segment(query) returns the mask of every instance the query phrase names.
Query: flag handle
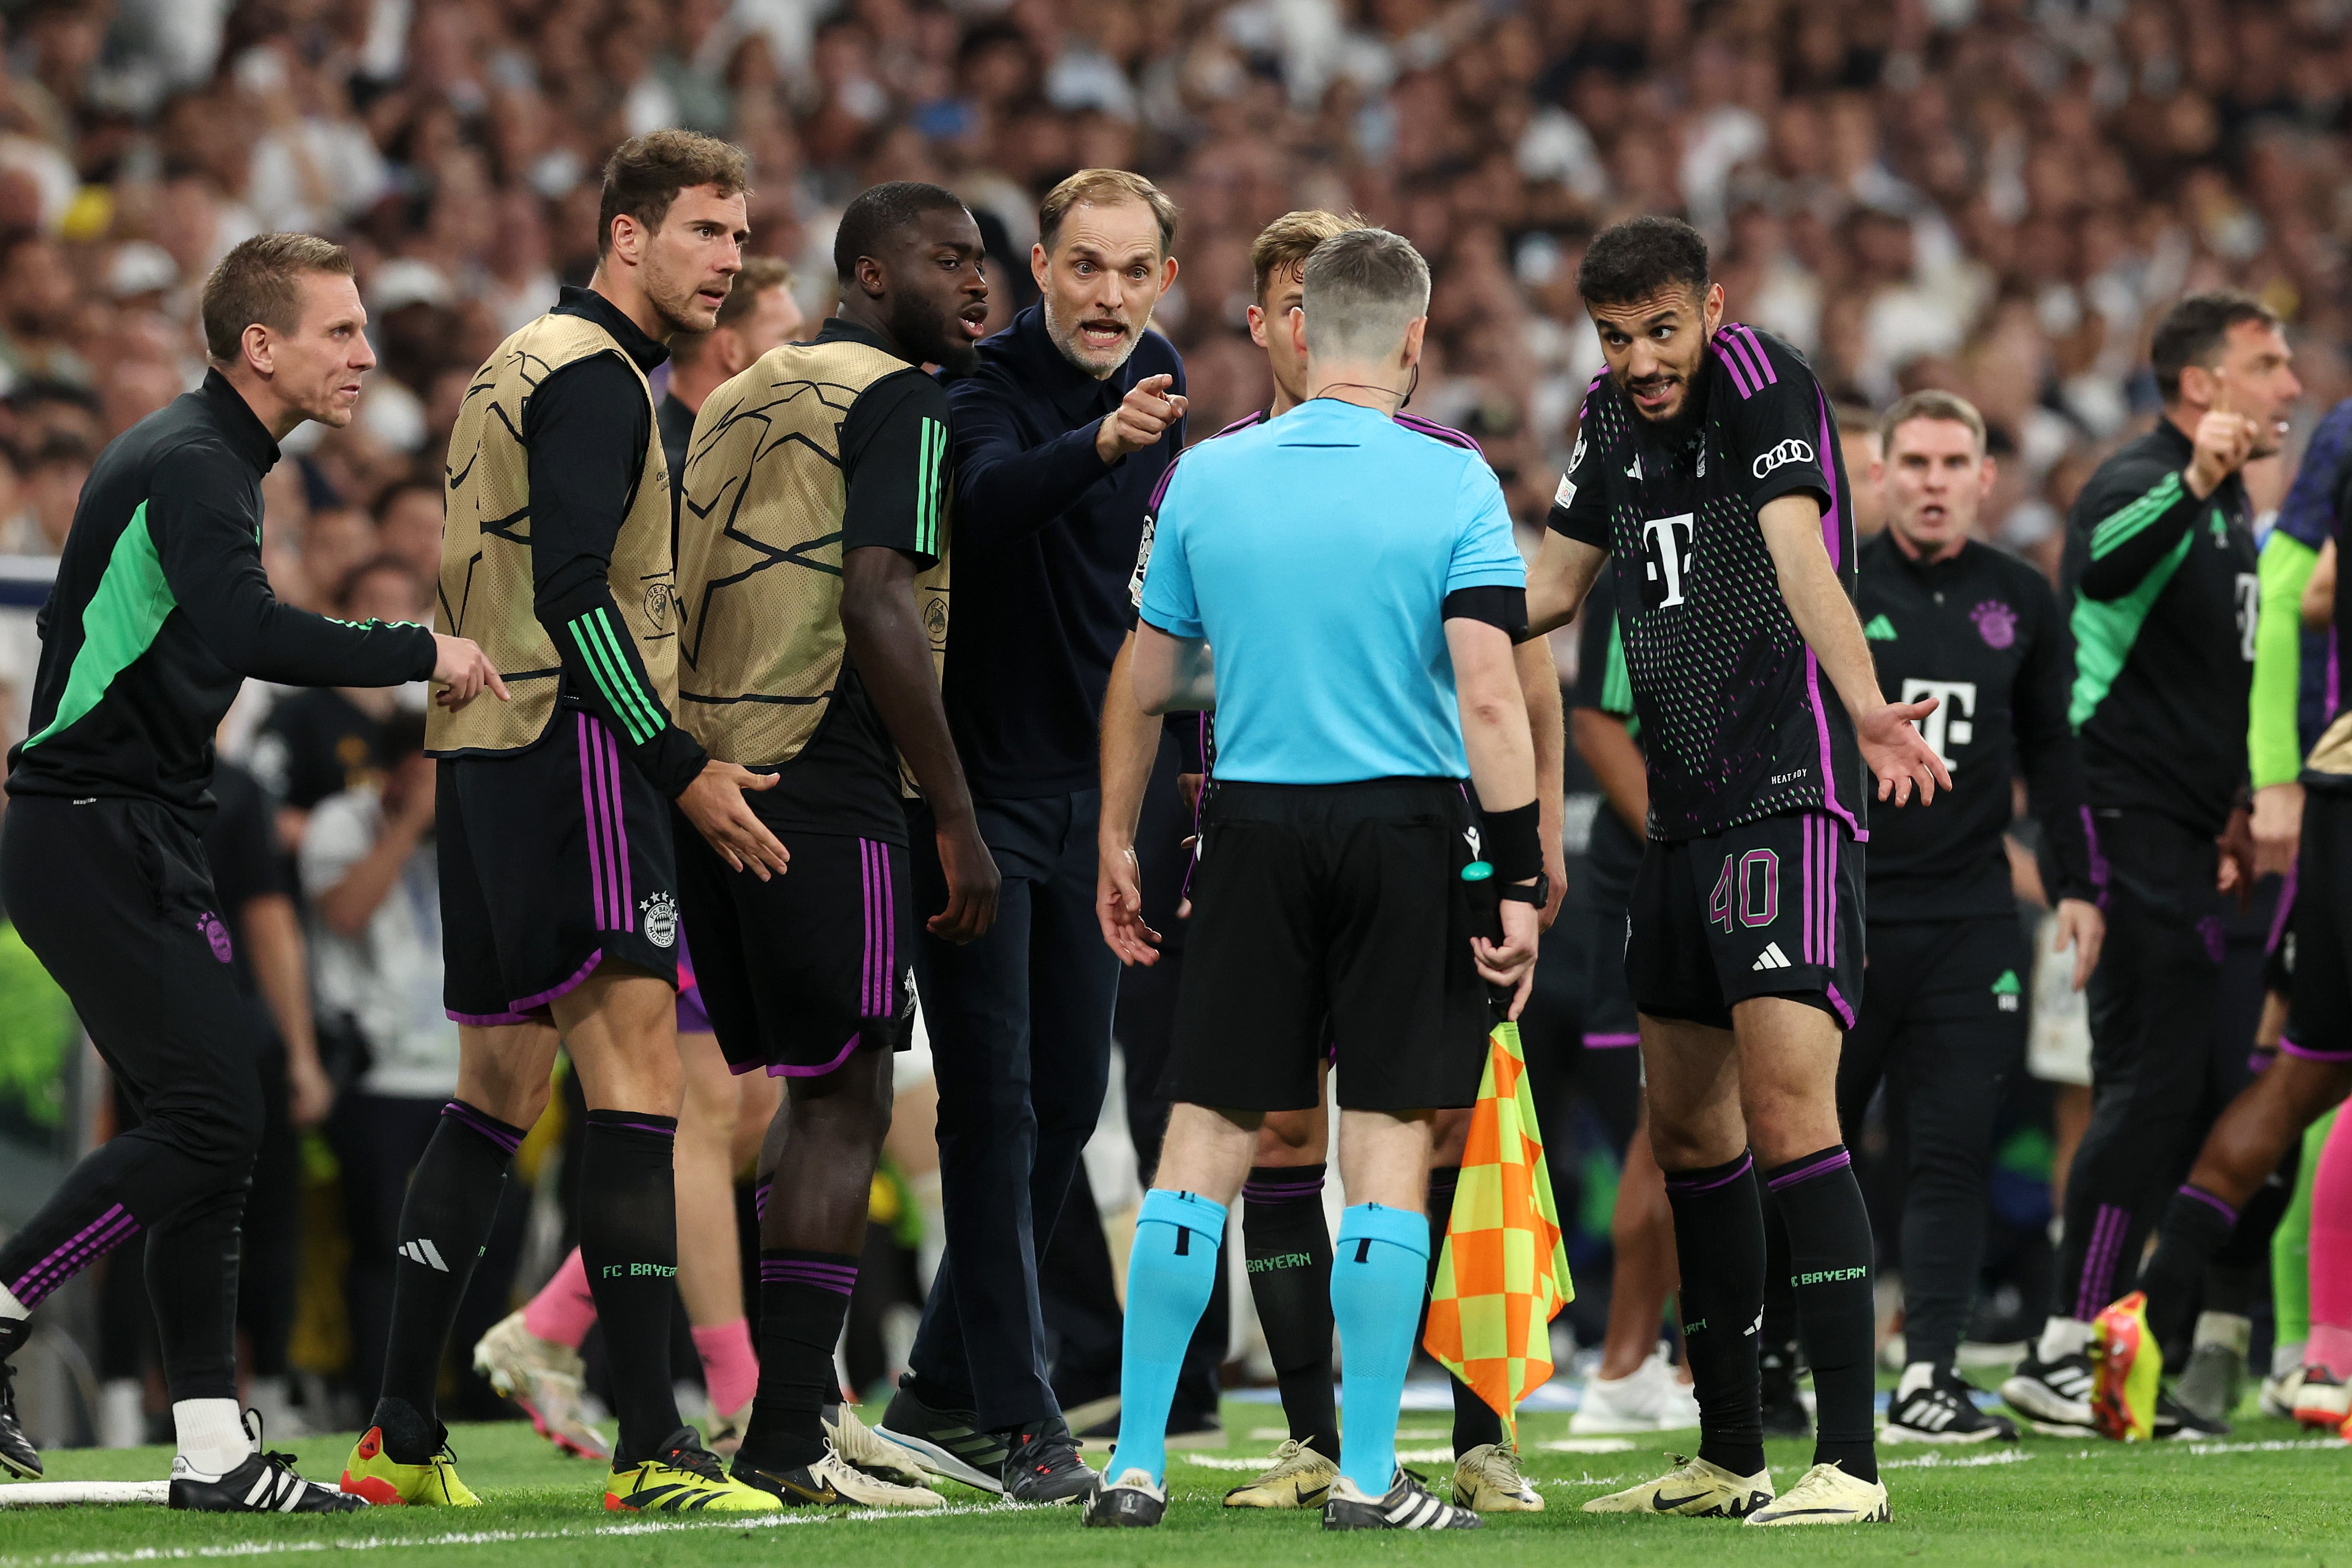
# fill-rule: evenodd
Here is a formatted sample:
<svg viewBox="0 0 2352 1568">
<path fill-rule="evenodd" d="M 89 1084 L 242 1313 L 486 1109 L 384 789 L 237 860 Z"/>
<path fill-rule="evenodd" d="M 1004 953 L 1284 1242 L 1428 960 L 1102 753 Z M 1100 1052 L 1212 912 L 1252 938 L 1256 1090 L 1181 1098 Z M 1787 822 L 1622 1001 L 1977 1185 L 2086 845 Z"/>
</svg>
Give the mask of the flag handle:
<svg viewBox="0 0 2352 1568">
<path fill-rule="evenodd" d="M 1473 932 L 1499 946 L 1505 939 L 1499 910 L 1500 897 L 1492 865 L 1482 859 L 1472 859 L 1460 872 L 1469 903 Z M 1514 988 L 1491 984 L 1486 987 L 1496 1022 L 1506 1021 L 1515 994 Z"/>
</svg>

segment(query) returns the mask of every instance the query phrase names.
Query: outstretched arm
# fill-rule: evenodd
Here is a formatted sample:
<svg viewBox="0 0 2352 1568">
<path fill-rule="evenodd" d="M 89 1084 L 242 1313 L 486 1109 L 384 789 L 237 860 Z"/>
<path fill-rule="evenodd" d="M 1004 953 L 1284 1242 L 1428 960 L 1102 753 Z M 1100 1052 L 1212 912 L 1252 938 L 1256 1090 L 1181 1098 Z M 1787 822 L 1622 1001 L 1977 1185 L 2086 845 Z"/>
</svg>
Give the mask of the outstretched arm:
<svg viewBox="0 0 2352 1568">
<path fill-rule="evenodd" d="M 1530 633 L 1546 634 L 1572 621 L 1609 556 L 1607 550 L 1548 527 L 1538 556 L 1528 571 L 1527 586 L 1528 621 Z"/>
<path fill-rule="evenodd" d="M 1564 847 L 1564 788 L 1565 723 L 1560 682 L 1547 640 L 1533 636 L 1514 649 L 1514 665 L 1525 702 L 1533 748 L 1537 798 L 1544 846 L 1544 868 L 1550 879 L 1549 896 L 1540 913 L 1539 927 L 1548 931 L 1556 920 L 1567 888 Z"/>
<path fill-rule="evenodd" d="M 1922 805 L 1932 800 L 1935 787 L 1951 788 L 1948 771 L 1916 730 L 1916 721 L 1934 710 L 1935 701 L 1887 704 L 1878 688 L 1874 665 L 1854 609 L 1822 543 L 1821 503 L 1811 492 L 1790 492 L 1765 503 L 1758 516 L 1785 603 L 1798 629 L 1836 689 L 1854 724 L 1863 756 L 1878 781 L 1877 798 L 1906 805 L 1916 784 Z"/>
</svg>

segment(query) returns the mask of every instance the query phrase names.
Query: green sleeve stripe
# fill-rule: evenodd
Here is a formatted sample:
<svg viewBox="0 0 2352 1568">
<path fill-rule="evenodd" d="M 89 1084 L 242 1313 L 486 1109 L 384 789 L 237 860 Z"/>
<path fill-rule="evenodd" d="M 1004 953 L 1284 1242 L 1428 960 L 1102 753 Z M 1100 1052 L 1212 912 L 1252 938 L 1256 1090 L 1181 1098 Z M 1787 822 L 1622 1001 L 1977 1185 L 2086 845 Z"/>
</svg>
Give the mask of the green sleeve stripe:
<svg viewBox="0 0 2352 1568">
<path fill-rule="evenodd" d="M 2100 601 L 2078 595 L 2070 623 L 2076 641 L 2076 674 L 2068 710 L 2072 728 L 2080 734 L 2123 672 L 2140 630 L 2154 604 L 2187 556 L 2194 535 L 2185 531 L 2174 546 L 2129 595 L 2113 601 Z"/>
<path fill-rule="evenodd" d="M 919 552 L 934 556 L 938 555 L 946 442 L 945 426 L 938 421 L 926 417 L 922 420 L 918 507 L 917 549 Z"/>
<path fill-rule="evenodd" d="M 610 629 L 600 608 L 574 619 L 568 626 L 605 701 L 625 727 L 633 744 L 644 744 L 659 732 L 659 726 L 650 721 L 642 694 L 637 691 L 615 649 L 609 645 Z"/>
<path fill-rule="evenodd" d="M 1601 694 L 1602 711 L 1621 716 L 1630 715 L 1634 710 L 1629 671 L 1623 648 L 1621 626 L 1612 625 Z"/>
<path fill-rule="evenodd" d="M 931 524 L 931 508 L 932 421 L 925 417 L 919 422 L 918 470 L 916 478 L 914 549 L 927 553 L 927 542 Z"/>
<path fill-rule="evenodd" d="M 638 743 L 654 739 L 665 727 L 663 715 L 640 685 L 624 654 L 620 632 L 616 630 L 609 615 L 600 608 L 591 613 L 593 633 L 603 647 L 604 662 L 615 683 L 627 699 L 633 710 L 632 727 L 644 726 Z"/>
<path fill-rule="evenodd" d="M 81 612 L 83 638 L 68 673 L 67 685 L 50 721 L 23 743 L 26 751 L 76 723 L 101 701 L 113 679 L 147 651 L 177 603 L 166 580 L 146 521 L 147 503 L 142 500 L 119 536 L 98 587 Z"/>
<path fill-rule="evenodd" d="M 2317 562 L 2318 552 L 2302 541 L 2275 528 L 2264 543 L 2259 561 L 2260 585 L 2248 740 L 2252 786 L 2292 782 L 2300 773 L 2303 751 L 2299 730 L 2300 656 L 2303 635 L 2299 603 Z"/>
<path fill-rule="evenodd" d="M 2182 482 L 2179 473 L 2168 473 L 2153 489 L 2101 521 L 2094 531 L 2090 552 L 2094 560 L 2102 558 L 2151 524 L 2180 499 Z"/>
</svg>

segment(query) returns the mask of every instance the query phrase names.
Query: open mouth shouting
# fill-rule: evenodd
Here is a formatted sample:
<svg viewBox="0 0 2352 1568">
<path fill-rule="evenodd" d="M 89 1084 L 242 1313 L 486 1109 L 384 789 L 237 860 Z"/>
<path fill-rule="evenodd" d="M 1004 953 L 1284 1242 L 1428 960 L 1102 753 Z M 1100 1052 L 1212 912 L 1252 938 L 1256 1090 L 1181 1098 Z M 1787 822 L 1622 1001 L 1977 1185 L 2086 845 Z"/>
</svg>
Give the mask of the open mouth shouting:
<svg viewBox="0 0 2352 1568">
<path fill-rule="evenodd" d="M 1115 353 L 1129 336 L 1129 328 L 1125 321 L 1115 317 L 1095 315 L 1081 321 L 1078 325 L 1078 337 L 1082 345 L 1089 350 L 1103 353 Z"/>
</svg>

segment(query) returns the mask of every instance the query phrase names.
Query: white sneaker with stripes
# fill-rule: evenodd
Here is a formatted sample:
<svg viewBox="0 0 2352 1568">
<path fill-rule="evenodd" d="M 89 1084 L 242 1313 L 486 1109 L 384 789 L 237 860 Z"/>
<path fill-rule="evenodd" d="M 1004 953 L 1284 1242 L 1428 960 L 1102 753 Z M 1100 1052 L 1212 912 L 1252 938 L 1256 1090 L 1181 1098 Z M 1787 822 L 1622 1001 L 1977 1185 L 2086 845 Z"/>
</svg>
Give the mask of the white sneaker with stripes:
<svg viewBox="0 0 2352 1568">
<path fill-rule="evenodd" d="M 1881 1440 L 1892 1443 L 1969 1444 L 2017 1441 L 2019 1435 L 2014 1424 L 1999 1415 L 1979 1410 L 1969 1388 L 1956 1374 L 1924 1362 L 1908 1364 L 1892 1397 Z"/>
<path fill-rule="evenodd" d="M 1429 1493 L 1412 1475 L 1399 1468 L 1386 1494 L 1377 1499 L 1367 1496 L 1343 1474 L 1333 1481 L 1324 1505 L 1324 1530 L 1467 1530 L 1482 1528 L 1483 1521 L 1475 1511 L 1442 1501 Z"/>
</svg>

